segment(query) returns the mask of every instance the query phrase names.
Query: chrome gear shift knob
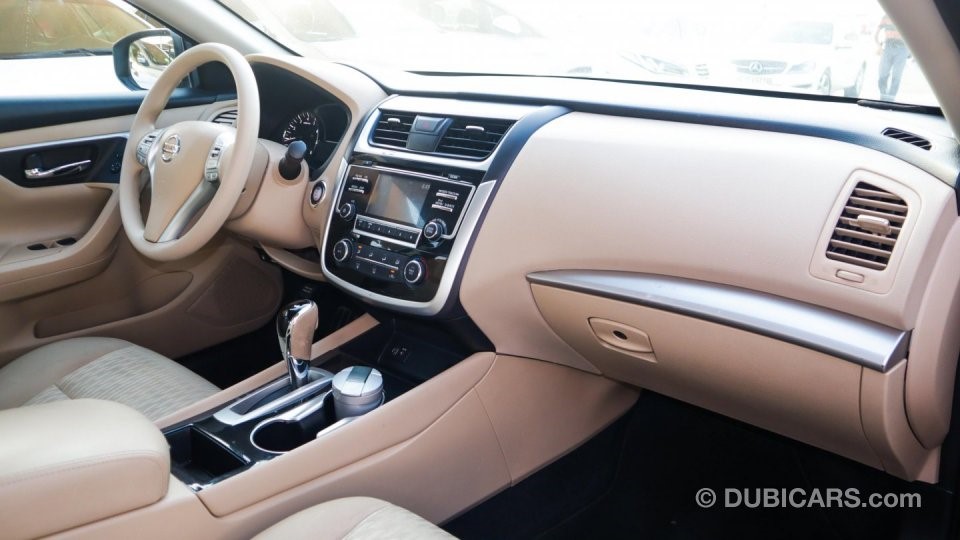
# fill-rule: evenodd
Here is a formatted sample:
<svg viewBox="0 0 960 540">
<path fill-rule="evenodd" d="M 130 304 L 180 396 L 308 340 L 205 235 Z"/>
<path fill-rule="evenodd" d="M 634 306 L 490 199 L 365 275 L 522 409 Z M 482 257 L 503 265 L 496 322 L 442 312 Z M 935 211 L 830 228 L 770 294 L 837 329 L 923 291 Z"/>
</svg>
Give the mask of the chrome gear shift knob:
<svg viewBox="0 0 960 540">
<path fill-rule="evenodd" d="M 316 303 L 310 300 L 300 300 L 289 304 L 280 311 L 277 320 L 277 330 L 280 347 L 290 375 L 290 382 L 293 388 L 299 388 L 308 382 L 310 370 L 311 351 L 313 343 L 313 337 L 318 325 L 318 307 Z"/>
</svg>

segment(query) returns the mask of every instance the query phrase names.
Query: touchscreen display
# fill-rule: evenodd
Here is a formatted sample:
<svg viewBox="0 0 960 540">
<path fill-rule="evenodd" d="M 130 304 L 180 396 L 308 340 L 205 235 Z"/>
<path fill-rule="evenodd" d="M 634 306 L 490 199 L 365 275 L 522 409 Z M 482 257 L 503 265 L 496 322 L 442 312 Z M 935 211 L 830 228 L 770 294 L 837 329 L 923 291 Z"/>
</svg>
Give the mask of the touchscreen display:
<svg viewBox="0 0 960 540">
<path fill-rule="evenodd" d="M 432 185 L 427 181 L 412 179 L 381 173 L 370 196 L 369 202 L 366 209 L 366 214 L 397 221 L 419 228 L 425 224 L 421 214 L 421 209 Z"/>
</svg>

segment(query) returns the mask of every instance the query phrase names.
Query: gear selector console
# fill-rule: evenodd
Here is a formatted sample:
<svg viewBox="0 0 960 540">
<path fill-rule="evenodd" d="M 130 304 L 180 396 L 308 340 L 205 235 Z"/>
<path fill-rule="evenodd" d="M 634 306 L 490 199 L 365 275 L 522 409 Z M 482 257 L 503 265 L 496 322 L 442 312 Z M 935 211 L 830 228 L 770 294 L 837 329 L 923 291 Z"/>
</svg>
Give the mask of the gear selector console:
<svg viewBox="0 0 960 540">
<path fill-rule="evenodd" d="M 344 425 L 358 420 L 390 400 L 399 396 L 446 369 L 466 356 L 467 351 L 446 349 L 436 345 L 437 336 L 420 327 L 409 328 L 394 321 L 384 322 L 338 347 L 312 359 L 313 333 L 316 326 L 315 311 L 323 308 L 309 301 L 297 301 L 282 309 L 277 321 L 278 337 L 287 372 L 264 385 L 193 418 L 163 430 L 171 447 L 171 470 L 175 476 L 197 491 L 240 473 L 257 463 L 268 461 L 321 437 L 334 436 Z"/>
</svg>

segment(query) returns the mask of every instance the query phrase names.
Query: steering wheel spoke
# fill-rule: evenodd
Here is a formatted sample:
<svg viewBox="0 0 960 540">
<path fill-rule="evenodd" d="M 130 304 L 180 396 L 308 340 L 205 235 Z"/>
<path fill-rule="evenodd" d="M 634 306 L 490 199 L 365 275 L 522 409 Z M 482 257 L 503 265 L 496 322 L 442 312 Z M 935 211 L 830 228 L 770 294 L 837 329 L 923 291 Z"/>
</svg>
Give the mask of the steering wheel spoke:
<svg viewBox="0 0 960 540">
<path fill-rule="evenodd" d="M 184 202 L 164 230 L 157 242 L 169 242 L 180 238 L 197 216 L 213 198 L 219 187 L 222 174 L 221 166 L 225 153 L 229 150 L 235 139 L 235 132 L 224 132 L 217 136 L 207 153 L 202 180 Z"/>
<path fill-rule="evenodd" d="M 205 180 L 199 183 L 170 221 L 157 241 L 159 243 L 174 241 L 180 238 L 184 232 L 203 208 L 212 200 L 219 186 L 219 182 L 210 182 Z"/>
</svg>

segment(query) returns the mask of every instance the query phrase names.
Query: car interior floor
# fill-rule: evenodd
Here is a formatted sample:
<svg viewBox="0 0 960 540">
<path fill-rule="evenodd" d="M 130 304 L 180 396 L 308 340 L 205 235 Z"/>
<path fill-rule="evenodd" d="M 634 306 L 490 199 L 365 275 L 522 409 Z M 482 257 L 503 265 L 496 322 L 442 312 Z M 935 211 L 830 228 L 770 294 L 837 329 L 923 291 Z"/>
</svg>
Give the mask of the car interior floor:
<svg viewBox="0 0 960 540">
<path fill-rule="evenodd" d="M 543 539 L 610 538 L 679 539 L 707 538 L 888 539 L 945 537 L 952 525 L 941 518 L 955 502 L 953 487 L 904 482 L 880 471 L 705 410 L 650 392 L 644 392 L 631 410 L 597 436 L 549 466 L 447 523 L 445 529 L 460 538 L 539 538 Z M 788 490 L 798 486 L 807 490 L 858 489 L 862 497 L 869 493 L 919 493 L 923 507 L 894 510 L 795 508 L 699 508 L 694 495 L 702 488 L 714 489 L 721 505 L 725 488 L 743 489 L 784 488 Z"/>
<path fill-rule="evenodd" d="M 243 380 L 282 360 L 277 336 L 276 323 L 272 318 L 268 323 L 256 330 L 215 346 L 178 358 L 177 362 L 221 388 L 226 388 Z M 356 301 L 328 285 L 308 280 L 284 270 L 283 275 L 284 291 L 281 306 L 293 301 L 305 299 L 312 300 L 324 308 L 319 311 L 320 318 L 315 336 L 316 341 L 342 327 L 359 317 L 364 312 Z"/>
</svg>

